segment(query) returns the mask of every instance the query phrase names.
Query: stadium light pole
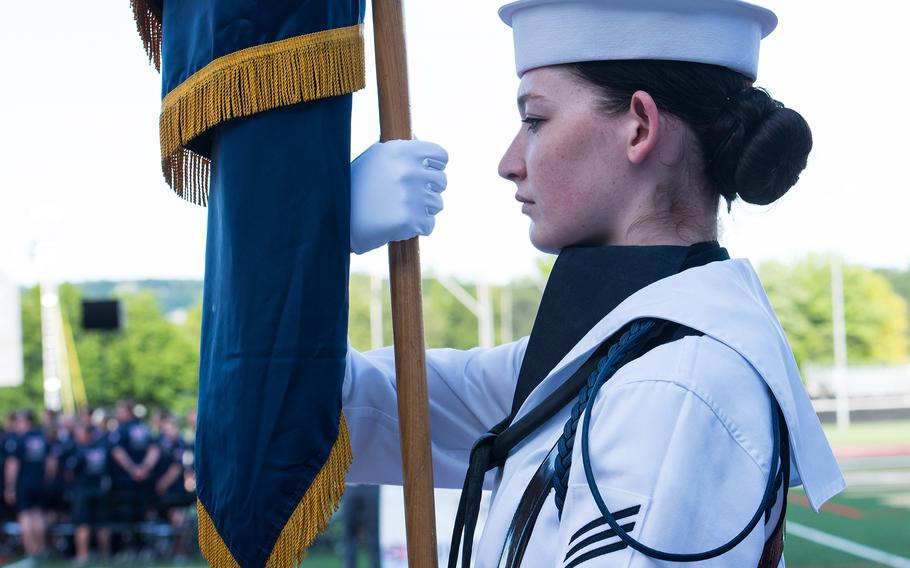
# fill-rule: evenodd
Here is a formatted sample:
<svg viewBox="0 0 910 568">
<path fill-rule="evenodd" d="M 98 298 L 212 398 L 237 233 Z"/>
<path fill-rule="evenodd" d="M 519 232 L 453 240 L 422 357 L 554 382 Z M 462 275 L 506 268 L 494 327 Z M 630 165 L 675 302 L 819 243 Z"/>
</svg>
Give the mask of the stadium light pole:
<svg viewBox="0 0 910 568">
<path fill-rule="evenodd" d="M 484 281 L 477 282 L 477 298 L 473 297 L 467 290 L 454 280 L 443 276 L 437 276 L 436 280 L 478 319 L 479 347 L 494 347 L 494 323 L 492 301 L 489 285 Z"/>
<path fill-rule="evenodd" d="M 384 329 L 382 302 L 381 296 L 383 279 L 378 275 L 370 273 L 370 320 L 371 342 L 371 349 L 378 349 L 384 347 L 383 329 Z"/>
<path fill-rule="evenodd" d="M 501 339 L 502 343 L 507 343 L 513 341 L 513 330 L 512 307 L 513 306 L 511 284 L 508 283 L 501 288 L 500 300 L 501 298 Z"/>
<path fill-rule="evenodd" d="M 836 395 L 836 421 L 839 429 L 847 429 L 850 424 L 848 390 L 846 370 L 847 366 L 846 333 L 844 302 L 843 269 L 841 256 L 834 254 L 830 258 L 831 290 L 832 302 L 832 321 L 834 360 L 834 371 Z"/>
</svg>

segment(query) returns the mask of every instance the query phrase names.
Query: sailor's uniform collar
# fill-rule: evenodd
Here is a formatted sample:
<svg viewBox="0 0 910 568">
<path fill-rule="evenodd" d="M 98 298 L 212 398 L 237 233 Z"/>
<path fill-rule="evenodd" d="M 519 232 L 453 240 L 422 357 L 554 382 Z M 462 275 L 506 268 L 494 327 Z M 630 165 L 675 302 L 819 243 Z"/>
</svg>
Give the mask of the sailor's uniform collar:
<svg viewBox="0 0 910 568">
<path fill-rule="evenodd" d="M 551 272 L 539 307 L 519 374 L 512 411 L 514 415 L 525 398 L 592 328 L 629 296 L 651 284 L 686 269 L 729 258 L 726 250 L 714 240 L 687 246 L 658 245 L 652 246 L 569 247 L 561 251 Z"/>
<path fill-rule="evenodd" d="M 829 498 L 844 488 L 844 481 L 802 383 L 797 365 L 784 333 L 768 301 L 758 278 L 748 260 L 739 259 L 722 262 L 714 262 L 669 276 L 646 286 L 627 297 L 584 336 L 529 395 L 515 417 L 516 421 L 545 398 L 579 367 L 601 343 L 630 321 L 644 316 L 670 320 L 695 329 L 735 350 L 756 369 L 780 404 L 788 426 L 793 457 L 791 483 L 804 485 L 809 502 L 816 510 Z"/>
</svg>

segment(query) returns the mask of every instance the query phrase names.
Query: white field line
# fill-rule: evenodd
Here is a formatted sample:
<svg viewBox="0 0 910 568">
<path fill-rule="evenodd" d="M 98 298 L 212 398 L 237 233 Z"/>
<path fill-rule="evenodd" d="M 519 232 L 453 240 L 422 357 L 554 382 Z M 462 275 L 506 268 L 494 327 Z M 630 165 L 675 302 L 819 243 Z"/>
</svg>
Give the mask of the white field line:
<svg viewBox="0 0 910 568">
<path fill-rule="evenodd" d="M 3 565 L 0 568 L 32 568 L 35 564 L 35 560 L 31 558 L 26 557 L 8 564 Z"/>
<path fill-rule="evenodd" d="M 792 535 L 862 558 L 876 562 L 894 568 L 910 568 L 910 559 L 905 558 L 839 537 L 793 522 L 787 521 L 786 526 L 787 534 Z"/>
</svg>

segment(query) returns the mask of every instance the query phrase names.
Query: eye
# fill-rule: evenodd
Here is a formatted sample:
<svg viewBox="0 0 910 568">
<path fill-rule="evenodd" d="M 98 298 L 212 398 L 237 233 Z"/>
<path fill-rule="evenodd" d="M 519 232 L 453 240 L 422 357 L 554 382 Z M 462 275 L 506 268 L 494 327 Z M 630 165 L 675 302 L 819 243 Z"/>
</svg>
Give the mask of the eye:
<svg viewBox="0 0 910 568">
<path fill-rule="evenodd" d="M 521 122 L 528 124 L 528 127 L 531 132 L 535 132 L 539 129 L 540 125 L 544 120 L 539 118 L 531 117 L 524 117 Z"/>
</svg>

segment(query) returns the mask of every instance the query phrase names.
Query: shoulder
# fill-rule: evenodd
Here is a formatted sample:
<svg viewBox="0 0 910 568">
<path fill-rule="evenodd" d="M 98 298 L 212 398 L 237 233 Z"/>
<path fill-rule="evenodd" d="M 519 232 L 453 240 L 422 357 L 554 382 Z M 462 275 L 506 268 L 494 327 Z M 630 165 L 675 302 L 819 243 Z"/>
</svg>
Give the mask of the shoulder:
<svg viewBox="0 0 910 568">
<path fill-rule="evenodd" d="M 599 413 L 616 414 L 619 409 L 632 407 L 638 422 L 656 424 L 674 420 L 673 429 L 647 428 L 637 436 L 659 436 L 683 430 L 706 439 L 724 437 L 738 447 L 763 471 L 770 468 L 772 396 L 761 374 L 737 351 L 709 335 L 688 337 L 658 347 L 622 368 L 604 388 L 594 408 L 594 421 L 600 421 Z"/>
<path fill-rule="evenodd" d="M 108 433 L 104 438 L 109 445 L 114 446 L 118 445 L 122 441 L 124 437 L 124 433 L 123 428 L 125 427 L 121 425 L 116 428 Z"/>
<path fill-rule="evenodd" d="M 704 333 L 702 337 L 689 337 L 657 348 L 625 367 L 612 382 L 629 373 L 640 379 L 671 379 L 699 394 L 729 393 L 731 389 L 747 389 L 750 395 L 766 396 L 763 382 L 783 392 L 782 383 L 798 372 L 791 364 L 793 357 L 785 335 L 749 262 L 744 260 L 727 260 L 689 269 L 655 283 L 631 296 L 598 325 L 597 333 L 592 333 L 582 347 L 592 346 L 633 320 L 651 317 L 676 322 Z M 732 388 L 729 376 L 732 372 L 739 381 Z"/>
<path fill-rule="evenodd" d="M 663 549 L 679 549 L 680 542 L 705 551 L 731 538 L 724 531 L 734 525 L 744 526 L 760 502 L 771 468 L 771 397 L 761 377 L 738 352 L 709 336 L 689 337 L 659 347 L 621 369 L 597 394 L 585 436 L 584 423 L 580 423 L 572 459 L 566 508 L 579 511 L 568 527 L 572 535 L 591 519 L 600 517 L 590 493 L 594 482 L 613 511 L 631 507 L 636 511 L 635 528 L 643 543 Z M 756 540 L 755 547 L 760 553 L 761 543 Z"/>
<path fill-rule="evenodd" d="M 50 453 L 53 457 L 58 459 L 67 455 L 70 451 L 69 445 L 64 441 L 58 441 L 50 446 Z"/>
<path fill-rule="evenodd" d="M 716 368 L 710 364 L 707 374 L 693 381 L 685 369 L 700 369 L 699 357 L 718 346 L 699 346 L 711 338 L 689 338 L 672 349 L 684 348 L 688 353 L 675 359 L 676 369 L 649 376 L 628 373 L 604 387 L 594 405 L 586 437 L 581 423 L 575 441 L 564 509 L 560 532 L 561 550 L 567 550 L 566 557 L 596 548 L 587 544 L 602 514 L 597 499 L 602 499 L 633 537 L 653 549 L 682 552 L 711 550 L 729 540 L 752 518 L 761 501 L 770 470 L 770 428 L 760 426 L 770 422 L 769 400 L 753 400 L 750 404 L 767 410 L 740 417 L 717 376 L 709 376 Z M 755 565 L 763 547 L 764 528 L 760 523 L 746 541 L 717 561 L 717 565 L 735 566 Z M 653 565 L 637 553 L 617 550 L 616 565 Z M 736 380 L 758 382 L 749 377 L 750 370 L 721 348 L 719 354 L 740 375 Z"/>
<path fill-rule="evenodd" d="M 629 386 L 646 382 L 660 380 L 670 381 L 706 400 L 708 406 L 737 407 L 747 401 L 770 400 L 767 386 L 760 373 L 738 350 L 709 335 L 686 337 L 657 347 L 620 369 L 616 376 L 616 384 Z"/>
<path fill-rule="evenodd" d="M 8 454 L 12 454 L 16 452 L 19 446 L 19 437 L 15 435 L 9 435 L 4 441 L 4 451 L 8 453 Z"/>
</svg>

